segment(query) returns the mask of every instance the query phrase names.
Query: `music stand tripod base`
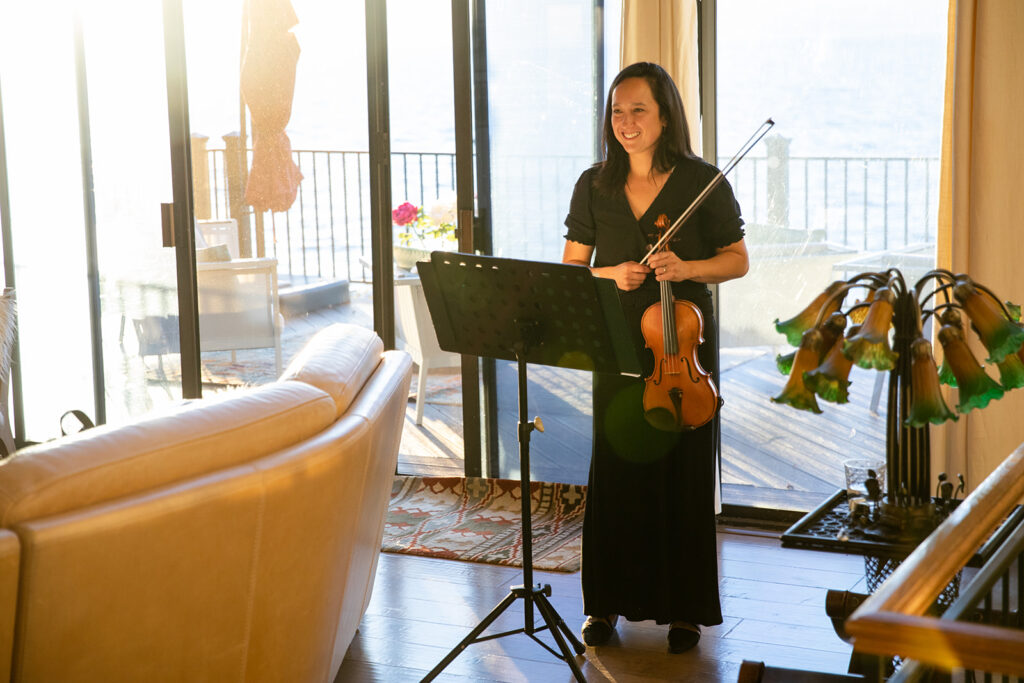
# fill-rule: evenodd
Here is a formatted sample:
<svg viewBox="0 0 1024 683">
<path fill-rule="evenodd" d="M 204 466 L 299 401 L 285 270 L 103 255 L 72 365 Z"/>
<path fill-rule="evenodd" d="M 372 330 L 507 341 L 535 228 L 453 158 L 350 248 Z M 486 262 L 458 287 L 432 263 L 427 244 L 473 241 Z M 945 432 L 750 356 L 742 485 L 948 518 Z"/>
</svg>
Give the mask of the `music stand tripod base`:
<svg viewBox="0 0 1024 683">
<path fill-rule="evenodd" d="M 577 681 L 586 682 L 575 656 L 585 653 L 585 648 L 547 599 L 552 595 L 551 586 L 533 583 L 529 443 L 532 430 L 540 428 L 539 421 L 527 421 L 527 362 L 596 371 L 640 375 L 640 363 L 630 343 L 625 320 L 613 281 L 594 278 L 586 267 L 434 251 L 430 262 L 417 264 L 438 342 L 444 351 L 516 361 L 518 368 L 520 478 L 523 532 L 523 585 L 512 586 L 508 595 L 421 680 L 432 681 L 469 645 L 523 632 L 569 666 Z M 481 634 L 518 599 L 524 600 L 524 627 L 489 635 Z M 546 629 L 558 645 L 557 651 L 535 635 Z M 539 611 L 545 625 L 535 627 L 533 605 Z"/>
</svg>

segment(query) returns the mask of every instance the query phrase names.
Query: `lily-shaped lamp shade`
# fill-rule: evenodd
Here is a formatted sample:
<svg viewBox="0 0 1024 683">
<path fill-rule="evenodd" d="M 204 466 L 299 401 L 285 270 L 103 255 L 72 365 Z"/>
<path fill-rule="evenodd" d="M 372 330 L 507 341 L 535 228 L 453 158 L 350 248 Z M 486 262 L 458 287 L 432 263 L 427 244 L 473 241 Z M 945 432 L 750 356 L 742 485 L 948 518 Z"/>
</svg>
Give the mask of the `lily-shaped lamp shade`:
<svg viewBox="0 0 1024 683">
<path fill-rule="evenodd" d="M 847 338 L 843 346 L 843 353 L 857 365 L 868 369 L 889 370 L 894 369 L 898 354 L 892 350 L 889 341 L 889 332 L 894 310 L 893 305 L 896 295 L 887 287 L 880 287 L 877 291 L 858 333 Z"/>
<path fill-rule="evenodd" d="M 948 362 L 948 358 L 944 356 L 938 374 L 940 383 L 955 388 L 957 387 L 957 383 L 956 378 L 951 369 Z"/>
<path fill-rule="evenodd" d="M 859 306 L 862 304 L 870 305 L 874 300 L 875 296 L 875 289 L 869 289 L 864 301 L 857 299 L 851 309 L 855 309 L 848 313 L 848 316 L 851 321 L 859 325 L 863 323 L 867 314 L 868 306 Z"/>
<path fill-rule="evenodd" d="M 793 351 L 787 354 L 780 354 L 776 356 L 776 366 L 781 375 L 788 375 L 790 374 L 797 351 Z"/>
<path fill-rule="evenodd" d="M 843 334 L 847 324 L 847 317 L 842 313 L 837 311 L 830 315 L 821 326 L 822 336 L 822 356 L 821 361 L 829 353 L 836 342 Z"/>
<path fill-rule="evenodd" d="M 804 373 L 804 382 L 808 389 L 824 400 L 839 404 L 849 402 L 848 389 L 850 382 L 848 378 L 853 365 L 852 361 L 844 355 L 842 351 L 844 338 L 841 333 L 826 355 L 825 359 L 819 367 Z M 852 336 L 860 330 L 859 326 L 852 326 L 849 331 Z"/>
<path fill-rule="evenodd" d="M 1018 352 L 1024 345 L 1024 329 L 1005 314 L 995 299 L 987 293 L 976 288 L 969 278 L 964 277 L 957 282 L 953 289 L 953 295 L 960 303 L 989 353 L 988 363 L 1000 363 L 1007 356 Z"/>
<path fill-rule="evenodd" d="M 911 365 L 911 396 L 909 413 L 904 423 L 909 427 L 920 428 L 930 423 L 940 424 L 948 420 L 958 420 L 957 415 L 947 407 L 941 393 L 938 372 L 932 354 L 932 344 L 920 336 L 910 345 Z"/>
<path fill-rule="evenodd" d="M 785 404 L 801 410 L 808 410 L 815 413 L 821 413 L 814 395 L 806 386 L 804 380 L 804 374 L 813 369 L 819 364 L 822 344 L 822 332 L 815 327 L 804 332 L 787 382 L 780 395 L 772 398 L 773 402 Z"/>
<path fill-rule="evenodd" d="M 943 347 L 947 363 L 956 378 L 959 392 L 959 403 L 957 408 L 960 413 L 965 413 L 975 408 L 985 408 L 990 401 L 1000 399 L 1004 392 L 1002 387 L 990 377 L 986 373 L 974 357 L 966 343 L 962 329 L 951 325 L 943 325 L 938 334 L 938 338 Z"/>
<path fill-rule="evenodd" d="M 1024 347 L 1016 354 L 1011 354 L 1006 356 L 997 366 L 1000 372 L 1000 383 L 1004 390 L 1009 390 L 1024 387 L 1024 358 Z"/>
<path fill-rule="evenodd" d="M 789 344 L 793 346 L 800 346 L 803 333 L 815 326 L 822 308 L 830 297 L 847 283 L 840 281 L 834 281 L 822 292 L 804 309 L 794 317 L 781 322 L 777 318 L 774 323 L 777 331 L 785 335 Z M 827 314 L 840 310 L 844 296 L 838 296 L 829 304 Z"/>
<path fill-rule="evenodd" d="M 957 308 L 947 307 L 939 315 L 939 319 L 942 326 L 947 325 L 955 327 L 963 331 L 962 318 Z M 955 388 L 957 387 L 956 377 L 949 366 L 948 360 L 944 354 L 938 373 L 940 383 Z"/>
<path fill-rule="evenodd" d="M 842 336 L 847 320 L 845 315 L 837 311 L 831 314 L 820 328 L 822 334 L 820 362 L 824 360 L 830 350 Z M 778 354 L 775 359 L 777 368 L 782 375 L 790 375 L 797 351 L 786 354 Z"/>
</svg>

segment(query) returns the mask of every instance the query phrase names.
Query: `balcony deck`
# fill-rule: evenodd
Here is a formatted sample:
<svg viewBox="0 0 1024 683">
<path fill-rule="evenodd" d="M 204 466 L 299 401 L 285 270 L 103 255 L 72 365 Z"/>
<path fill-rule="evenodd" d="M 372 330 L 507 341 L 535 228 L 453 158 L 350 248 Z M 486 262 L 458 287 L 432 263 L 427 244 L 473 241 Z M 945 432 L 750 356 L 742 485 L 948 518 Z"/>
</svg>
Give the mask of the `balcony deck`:
<svg viewBox="0 0 1024 683">
<path fill-rule="evenodd" d="M 821 403 L 825 415 L 814 415 L 771 403 L 769 397 L 778 394 L 785 380 L 774 367 L 775 348 L 765 347 L 722 349 L 723 385 L 723 481 L 726 501 L 782 506 L 791 509 L 811 509 L 843 484 L 843 460 L 853 457 L 884 457 L 885 397 L 883 390 L 878 414 L 871 413 L 870 402 L 878 373 L 854 369 L 849 404 L 841 406 Z M 591 446 L 590 381 L 589 373 L 542 366 L 530 366 L 528 393 L 530 414 L 542 416 L 546 430 L 531 439 L 531 473 L 534 480 L 586 483 Z M 430 373 L 427 384 L 427 398 L 422 425 L 415 425 L 415 400 L 409 402 L 399 455 L 399 472 L 427 476 L 462 476 L 462 410 L 458 371 L 443 370 Z M 349 304 L 286 320 L 285 348 L 298 349 L 294 342 L 333 322 L 348 322 L 372 327 L 371 296 L 368 285 L 353 283 Z M 501 477 L 518 477 L 516 370 L 513 363 L 498 362 Z"/>
</svg>

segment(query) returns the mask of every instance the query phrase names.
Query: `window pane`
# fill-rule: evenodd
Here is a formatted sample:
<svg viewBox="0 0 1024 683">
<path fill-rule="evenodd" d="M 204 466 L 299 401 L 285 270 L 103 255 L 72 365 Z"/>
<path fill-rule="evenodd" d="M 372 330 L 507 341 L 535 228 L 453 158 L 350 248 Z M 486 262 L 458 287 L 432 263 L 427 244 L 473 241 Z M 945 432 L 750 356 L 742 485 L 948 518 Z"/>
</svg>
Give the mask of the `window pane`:
<svg viewBox="0 0 1024 683">
<path fill-rule="evenodd" d="M 780 393 L 786 378 L 775 368 L 775 356 L 794 350 L 774 328 L 773 320 L 791 318 L 832 281 L 895 265 L 911 280 L 933 266 L 934 255 L 946 33 L 946 4 L 923 0 L 893 4 L 875 0 L 853 4 L 839 1 L 767 3 L 751 0 L 730 0 L 717 3 L 718 146 L 721 166 L 765 118 L 772 116 L 778 125 L 729 176 L 745 215 L 752 270 L 746 277 L 720 287 L 721 306 L 723 497 L 727 503 L 751 503 L 765 490 L 804 492 L 788 499 L 804 508 L 843 486 L 842 459 L 864 454 L 884 458 L 886 397 L 884 373 L 855 368 L 851 375 L 850 406 L 820 402 L 824 415 L 815 415 L 768 401 Z"/>
<path fill-rule="evenodd" d="M 523 3 L 487 3 L 488 105 L 490 141 L 493 255 L 510 258 L 560 262 L 564 243 L 564 222 L 575 181 L 596 159 L 596 133 L 600 128 L 606 85 L 616 73 L 606 71 L 603 83 L 596 80 L 595 4 L 589 0 L 531 0 Z M 529 416 L 540 415 L 546 424 L 546 433 L 531 439 L 531 473 L 534 480 L 586 483 L 591 449 L 591 373 L 546 366 L 529 366 Z M 500 468 L 496 476 L 518 478 L 517 399 L 518 386 L 515 363 L 497 361 Z M 605 31 L 605 56 L 617 54 L 619 3 L 607 3 L 604 13 Z"/>
<path fill-rule="evenodd" d="M 230 0 L 184 0 L 195 212 L 197 220 L 197 281 L 204 395 L 274 380 L 317 331 L 339 321 L 372 328 L 372 298 L 369 267 L 370 239 L 364 3 L 360 1 L 290 0 L 296 23 L 278 27 L 279 18 L 258 4 Z M 302 176 L 288 206 L 286 164 L 274 164 L 263 152 L 281 144 L 272 125 L 261 122 L 261 116 L 270 121 L 283 120 L 293 162 Z M 255 196 L 284 196 L 267 210 Z"/>
</svg>

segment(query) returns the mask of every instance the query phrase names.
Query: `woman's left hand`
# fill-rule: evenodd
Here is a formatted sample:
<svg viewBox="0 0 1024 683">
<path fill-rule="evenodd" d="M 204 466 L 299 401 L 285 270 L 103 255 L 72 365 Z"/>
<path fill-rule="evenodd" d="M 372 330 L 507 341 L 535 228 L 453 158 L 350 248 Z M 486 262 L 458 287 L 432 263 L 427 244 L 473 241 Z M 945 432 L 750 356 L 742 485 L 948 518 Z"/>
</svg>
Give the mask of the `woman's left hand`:
<svg viewBox="0 0 1024 683">
<path fill-rule="evenodd" d="M 648 260 L 648 264 L 655 275 L 657 281 L 670 281 L 679 282 L 693 277 L 693 269 L 689 262 L 681 260 L 673 251 L 667 250 L 655 253 Z"/>
</svg>

